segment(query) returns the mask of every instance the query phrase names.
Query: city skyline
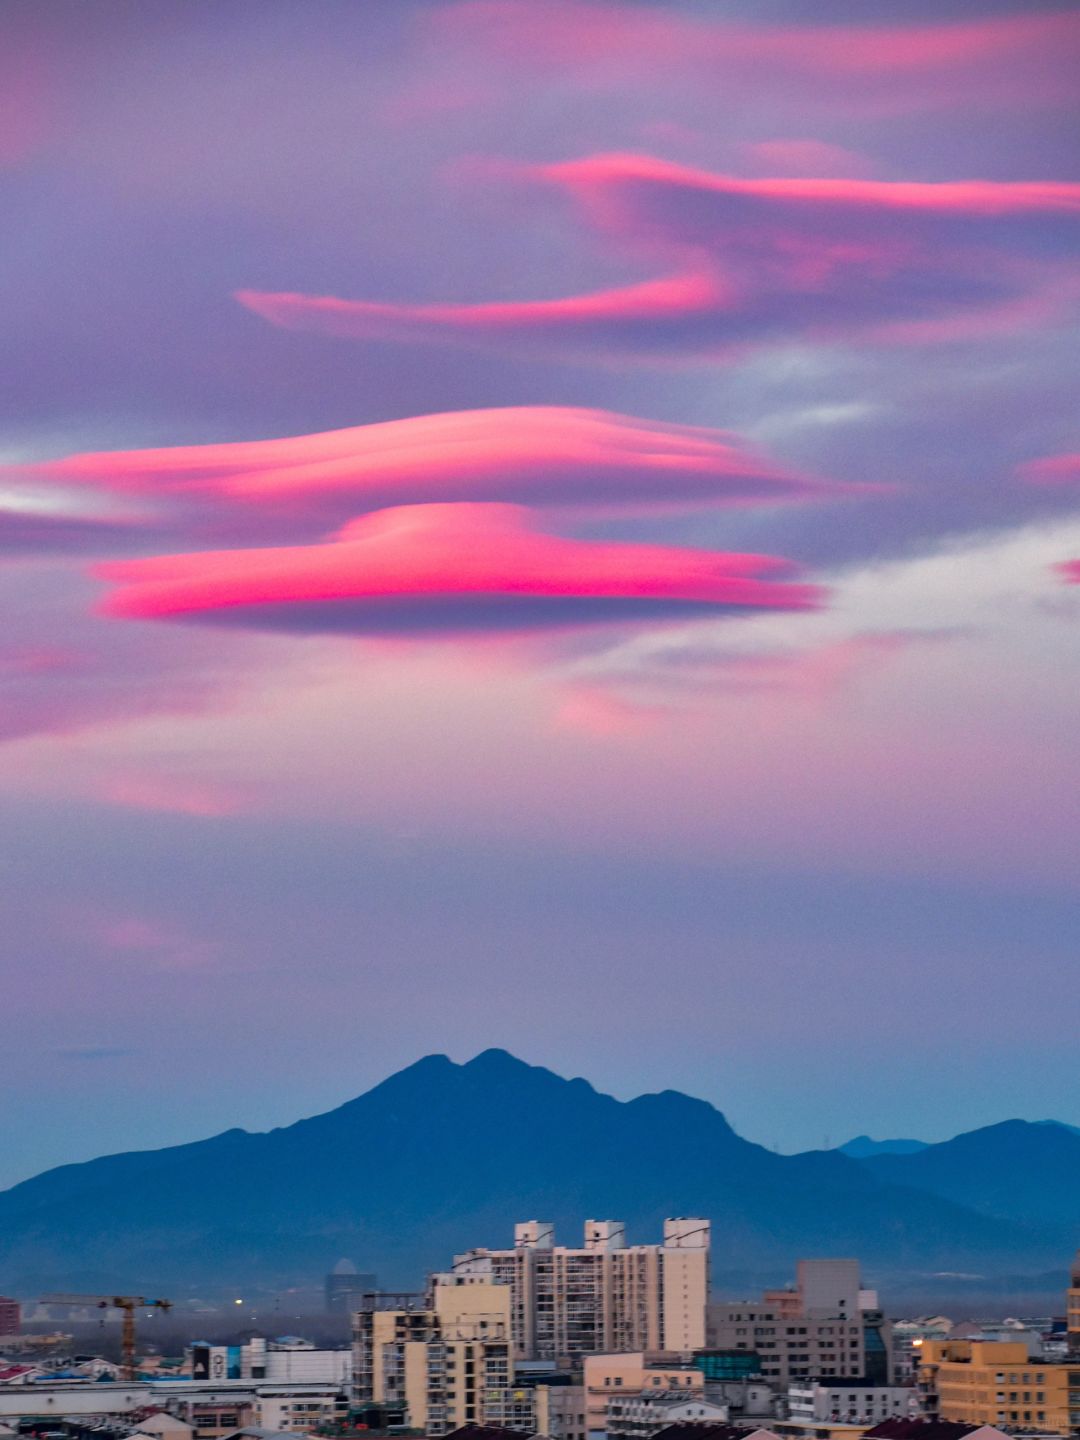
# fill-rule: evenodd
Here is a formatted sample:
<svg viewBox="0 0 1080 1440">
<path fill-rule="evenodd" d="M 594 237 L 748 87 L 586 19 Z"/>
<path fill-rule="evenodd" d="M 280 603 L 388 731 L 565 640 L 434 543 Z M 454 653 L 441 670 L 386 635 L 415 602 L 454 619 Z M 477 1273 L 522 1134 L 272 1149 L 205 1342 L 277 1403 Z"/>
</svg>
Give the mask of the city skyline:
<svg viewBox="0 0 1080 1440">
<path fill-rule="evenodd" d="M 0 926 L 5 1085 L 0 1187 L 67 1161 L 289 1123 L 344 1102 L 426 1053 L 468 1057 L 494 1045 L 623 1098 L 670 1087 L 715 1103 L 741 1135 L 788 1153 L 864 1134 L 938 1139 L 1016 1116 L 1080 1124 L 1075 1048 L 1080 922 L 1076 674 L 1080 655 L 1080 441 L 1076 403 L 1080 169 L 1075 140 L 1080 11 L 1044 0 L 765 0 L 399 0 L 191 4 L 9 0 L 0 17 L 0 174 L 15 223 L 5 245 L 0 422 Z"/>
</svg>

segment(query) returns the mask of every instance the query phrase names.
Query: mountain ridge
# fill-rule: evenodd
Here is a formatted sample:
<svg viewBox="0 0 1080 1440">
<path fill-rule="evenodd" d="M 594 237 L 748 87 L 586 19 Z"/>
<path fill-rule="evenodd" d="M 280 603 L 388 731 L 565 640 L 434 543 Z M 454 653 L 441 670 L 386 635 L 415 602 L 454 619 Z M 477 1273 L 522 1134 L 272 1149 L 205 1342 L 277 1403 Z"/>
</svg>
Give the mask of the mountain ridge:
<svg viewBox="0 0 1080 1440">
<path fill-rule="evenodd" d="M 1064 1206 L 1047 1215 L 1015 1206 L 1001 1215 L 962 1196 L 947 1156 L 912 1172 L 902 1167 L 942 1146 L 909 1155 L 876 1154 L 860 1160 L 833 1149 L 784 1157 L 738 1135 L 715 1105 L 670 1089 L 623 1100 L 491 1048 L 460 1065 L 443 1055 L 428 1055 L 332 1110 L 260 1133 L 235 1128 L 184 1145 L 121 1153 L 44 1172 L 0 1193 L 0 1276 L 22 1290 L 144 1282 L 187 1287 L 313 1284 L 337 1255 L 350 1254 L 387 1284 L 419 1284 L 426 1269 L 444 1266 L 457 1249 L 511 1244 L 513 1221 L 537 1215 L 554 1220 L 565 1243 L 576 1243 L 585 1217 L 604 1214 L 626 1220 L 634 1241 L 656 1240 L 667 1214 L 703 1214 L 713 1221 L 714 1270 L 776 1272 L 807 1253 L 857 1253 L 872 1270 L 986 1268 L 1047 1270 L 1075 1247 Z M 1061 1128 L 1006 1121 L 1040 1132 L 1040 1148 L 1067 1168 L 1071 1145 L 1080 1166 L 1080 1138 Z"/>
</svg>

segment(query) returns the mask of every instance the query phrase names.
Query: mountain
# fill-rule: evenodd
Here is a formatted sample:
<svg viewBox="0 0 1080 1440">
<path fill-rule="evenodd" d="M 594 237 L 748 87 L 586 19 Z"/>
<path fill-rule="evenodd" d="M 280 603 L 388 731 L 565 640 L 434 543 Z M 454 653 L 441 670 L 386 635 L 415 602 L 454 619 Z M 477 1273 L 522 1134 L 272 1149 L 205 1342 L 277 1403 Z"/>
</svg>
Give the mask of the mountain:
<svg viewBox="0 0 1080 1440">
<path fill-rule="evenodd" d="M 924 1177 L 894 1179 L 876 1167 L 918 1162 L 922 1155 L 853 1158 L 833 1151 L 781 1156 L 741 1138 L 713 1106 L 670 1090 L 623 1102 L 495 1049 L 461 1065 L 430 1055 L 333 1111 L 261 1135 L 232 1130 L 195 1144 L 117 1155 L 54 1169 L 0 1193 L 0 1275 L 7 1290 L 133 1288 L 142 1294 L 315 1284 L 337 1255 L 350 1255 L 388 1286 L 419 1285 L 427 1269 L 447 1266 L 454 1252 L 473 1245 L 507 1246 L 515 1219 L 554 1219 L 564 1240 L 574 1243 L 586 1216 L 625 1218 L 634 1240 L 653 1240 L 667 1215 L 702 1214 L 714 1223 L 714 1275 L 739 1273 L 752 1283 L 786 1277 L 800 1254 L 859 1254 L 874 1278 L 903 1270 L 970 1271 L 1048 1269 L 1076 1246 L 1068 1227 L 1031 1223 L 1023 1214 L 988 1214 L 973 1185 L 964 1199 L 931 1190 Z"/>
<path fill-rule="evenodd" d="M 854 1159 L 863 1159 L 880 1154 L 904 1154 L 915 1153 L 925 1148 L 927 1143 L 919 1140 L 900 1138 L 877 1141 L 866 1135 L 859 1135 L 838 1147 L 840 1152 Z"/>
<path fill-rule="evenodd" d="M 868 1173 L 886 1184 L 905 1185 L 974 1210 L 985 1216 L 1061 1229 L 1071 1226 L 1076 1240 L 1080 1240 L 1080 1133 L 1073 1127 L 1053 1122 L 1027 1122 L 1014 1119 L 966 1133 L 908 1154 L 873 1153 L 858 1161 Z"/>
</svg>

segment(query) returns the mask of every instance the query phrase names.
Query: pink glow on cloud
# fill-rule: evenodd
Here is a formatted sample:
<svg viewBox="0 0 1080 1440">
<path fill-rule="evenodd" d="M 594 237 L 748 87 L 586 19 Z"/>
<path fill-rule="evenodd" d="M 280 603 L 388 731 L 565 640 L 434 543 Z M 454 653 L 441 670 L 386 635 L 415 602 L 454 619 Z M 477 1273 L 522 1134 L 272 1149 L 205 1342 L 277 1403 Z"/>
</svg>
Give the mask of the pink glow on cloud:
<svg viewBox="0 0 1080 1440">
<path fill-rule="evenodd" d="M 108 915 L 82 914 L 72 925 L 80 936 L 90 935 L 106 953 L 135 960 L 152 968 L 167 971 L 200 970 L 217 963 L 222 956 L 223 948 L 218 942 L 195 937 L 171 923 L 137 913 Z"/>
<path fill-rule="evenodd" d="M 341 336 L 451 343 L 533 346 L 736 356 L 750 344 L 799 336 L 859 336 L 888 343 L 925 343 L 1052 323 L 1078 293 L 1076 256 L 1080 221 L 1080 184 L 1061 182 L 897 182 L 831 177 L 749 178 L 703 171 L 640 154 L 606 154 L 531 168 L 526 173 L 571 195 L 593 227 L 630 249 L 646 248 L 681 270 L 654 282 L 554 300 L 462 305 L 413 305 L 243 291 L 237 298 L 275 324 Z"/>
<path fill-rule="evenodd" d="M 434 341 L 489 340 L 492 336 L 579 337 L 600 342 L 628 324 L 654 327 L 658 343 L 663 340 L 665 327 L 677 331 L 681 324 L 725 305 L 728 298 L 720 281 L 704 273 L 677 273 L 627 286 L 547 300 L 415 305 L 245 290 L 236 292 L 235 299 L 274 325 L 345 338 Z"/>
<path fill-rule="evenodd" d="M 129 618 L 200 617 L 262 628 L 348 633 L 433 634 L 572 627 L 734 608 L 806 609 L 820 603 L 821 591 L 813 586 L 780 581 L 793 567 L 778 558 L 650 545 L 593 543 L 566 539 L 532 529 L 525 509 L 504 505 L 457 504 L 399 507 L 351 521 L 333 540 L 319 545 L 168 556 L 106 564 L 97 573 L 120 586 L 102 606 L 106 614 Z"/>
<path fill-rule="evenodd" d="M 1027 462 L 1020 466 L 1018 472 L 1023 479 L 1034 484 L 1053 486 L 1067 486 L 1080 485 L 1080 451 L 1047 456 Z"/>
<path fill-rule="evenodd" d="M 648 420 L 596 410 L 551 406 L 530 406 L 431 415 L 274 440 L 75 455 L 37 467 L 39 472 L 63 481 L 77 480 L 114 490 L 161 497 L 179 491 L 237 504 L 309 511 L 344 521 L 363 507 L 376 509 L 403 503 L 433 503 L 451 500 L 510 501 L 564 507 L 657 509 L 817 499 L 869 491 L 874 487 L 831 483 L 788 470 L 749 449 L 731 432 Z"/>
<path fill-rule="evenodd" d="M 766 84 L 789 87 L 802 105 L 816 102 L 847 111 L 889 113 L 917 105 L 950 108 L 969 100 L 977 104 L 1037 104 L 1068 97 L 1069 60 L 1080 59 L 1080 28 L 1075 14 L 1064 11 L 974 19 L 966 22 L 908 26 L 748 25 L 675 14 L 655 8 L 559 0 L 471 0 L 438 13 L 429 21 L 437 41 L 494 56 L 517 73 L 535 74 L 556 65 L 607 89 L 616 75 L 624 85 L 635 75 L 645 81 L 669 69 L 678 69 L 685 83 L 733 86 L 742 91 Z"/>
<path fill-rule="evenodd" d="M 536 167 L 533 173 L 570 191 L 586 205 L 602 207 L 596 213 L 620 223 L 627 212 L 633 226 L 638 210 L 634 186 L 665 187 L 695 195 L 710 194 L 736 201 L 744 199 L 777 209 L 787 208 L 795 215 L 813 218 L 815 208 L 886 217 L 901 211 L 972 218 L 1030 214 L 1080 214 L 1080 184 L 1068 182 L 995 182 L 989 181 L 903 182 L 831 177 L 749 178 L 710 172 L 639 154 L 612 153 Z M 716 223 L 723 223 L 725 217 L 716 212 Z M 629 202 L 625 210 L 618 208 L 622 200 Z"/>
<path fill-rule="evenodd" d="M 1061 575 L 1066 584 L 1080 584 L 1080 558 L 1061 562 L 1056 568 L 1057 572 Z"/>
<path fill-rule="evenodd" d="M 614 736 L 633 735 L 650 726 L 670 712 L 665 708 L 635 703 L 596 686 L 577 684 L 567 688 L 553 716 L 553 725 L 558 730 L 574 731 L 604 739 Z"/>
<path fill-rule="evenodd" d="M 200 818 L 223 818 L 248 812 L 252 808 L 253 798 L 250 792 L 237 785 L 205 781 L 179 776 L 128 773 L 110 777 L 99 786 L 98 794 L 106 803 L 133 810 L 168 813 Z"/>
</svg>

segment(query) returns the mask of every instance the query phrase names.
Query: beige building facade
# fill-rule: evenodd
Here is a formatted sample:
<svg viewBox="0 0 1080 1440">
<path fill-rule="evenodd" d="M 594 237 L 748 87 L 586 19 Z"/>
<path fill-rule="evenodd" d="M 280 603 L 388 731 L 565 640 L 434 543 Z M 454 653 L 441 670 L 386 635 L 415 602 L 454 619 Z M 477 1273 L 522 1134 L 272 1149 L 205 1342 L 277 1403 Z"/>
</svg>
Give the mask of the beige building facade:
<svg viewBox="0 0 1080 1440">
<path fill-rule="evenodd" d="M 923 1410 L 944 1420 L 1062 1434 L 1080 1434 L 1080 1363 L 1074 1365 L 1032 1358 L 1025 1343 L 963 1340 L 927 1341 L 918 1348 L 917 1386 Z"/>
<path fill-rule="evenodd" d="M 857 1260 L 799 1260 L 795 1287 L 765 1292 L 759 1301 L 726 1302 L 708 1307 L 708 1347 L 757 1352 L 764 1378 L 783 1391 L 792 1383 L 818 1377 L 871 1378 L 878 1384 L 888 1384 L 892 1377 L 890 1326 L 881 1318 L 876 1293 L 863 1288 Z"/>
<path fill-rule="evenodd" d="M 680 1355 L 638 1352 L 587 1356 L 583 1363 L 585 1428 L 586 1440 L 600 1440 L 608 1432 L 609 1404 L 645 1395 L 704 1398 L 705 1376 L 700 1369 L 684 1363 Z"/>
<path fill-rule="evenodd" d="M 409 1427 L 435 1437 L 470 1423 L 530 1428 L 533 1408 L 532 1395 L 515 1389 L 510 1339 L 510 1293 L 508 1288 L 476 1276 L 437 1275 L 433 1279 L 428 1296 L 379 1297 L 380 1306 L 361 1310 L 353 1316 L 353 1402 L 404 1407 Z"/>
<path fill-rule="evenodd" d="M 623 1222 L 587 1220 L 581 1248 L 556 1245 L 553 1224 L 533 1220 L 516 1225 L 513 1250 L 474 1249 L 455 1258 L 454 1274 L 480 1276 L 509 1289 L 511 1300 L 511 1334 L 515 1358 L 567 1361 L 598 1353 L 696 1349 L 704 1346 L 709 1264 L 709 1221 L 697 1218 L 670 1218 L 665 1221 L 662 1244 L 628 1245 Z"/>
</svg>

